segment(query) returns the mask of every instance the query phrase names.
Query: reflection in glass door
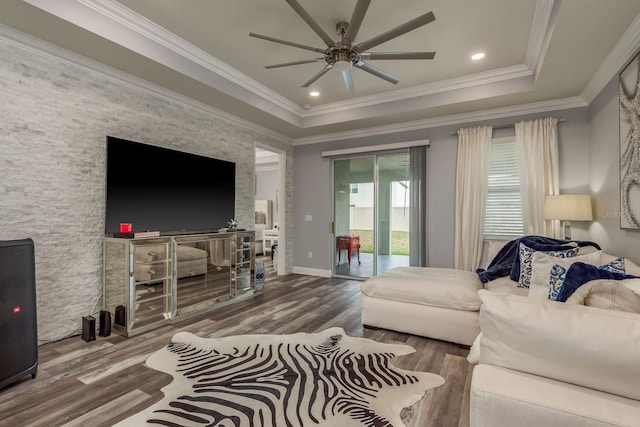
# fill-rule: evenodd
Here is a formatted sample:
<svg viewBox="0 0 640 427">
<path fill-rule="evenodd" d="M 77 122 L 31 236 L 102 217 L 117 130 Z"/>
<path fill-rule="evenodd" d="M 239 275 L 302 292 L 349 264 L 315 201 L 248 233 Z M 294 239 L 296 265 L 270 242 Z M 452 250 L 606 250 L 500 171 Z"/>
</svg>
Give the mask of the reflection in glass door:
<svg viewBox="0 0 640 427">
<path fill-rule="evenodd" d="M 399 266 L 409 266 L 410 244 L 410 204 L 409 154 L 405 152 L 398 154 L 381 155 L 377 157 L 377 199 L 376 230 L 377 240 L 376 263 L 376 274 L 381 273 L 391 268 Z"/>
<path fill-rule="evenodd" d="M 409 153 L 405 151 L 399 153 L 371 155 L 355 158 L 333 160 L 334 196 L 334 275 L 347 277 L 368 278 L 394 267 L 410 265 L 410 230 L 411 202 L 409 171 Z"/>
</svg>

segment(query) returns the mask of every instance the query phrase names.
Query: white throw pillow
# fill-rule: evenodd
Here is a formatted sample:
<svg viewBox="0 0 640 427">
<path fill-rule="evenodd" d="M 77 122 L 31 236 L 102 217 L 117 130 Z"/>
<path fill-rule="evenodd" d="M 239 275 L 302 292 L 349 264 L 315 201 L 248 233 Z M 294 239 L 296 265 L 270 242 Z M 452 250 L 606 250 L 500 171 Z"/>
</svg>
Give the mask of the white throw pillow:
<svg viewBox="0 0 640 427">
<path fill-rule="evenodd" d="M 579 250 L 579 247 L 574 247 L 566 250 L 548 251 L 538 251 L 529 247 L 520 242 L 519 246 L 520 272 L 518 282 L 518 287 L 522 287 L 529 288 L 530 286 L 533 262 L 533 255 L 538 252 L 560 258 L 575 257 Z"/>
<path fill-rule="evenodd" d="M 592 265 L 600 265 L 601 250 L 587 254 L 568 258 L 560 258 L 539 252 L 534 253 L 532 257 L 532 270 L 528 297 L 542 299 L 557 300 L 557 296 L 563 283 L 568 269 L 570 265 L 576 262 L 580 262 Z"/>
</svg>

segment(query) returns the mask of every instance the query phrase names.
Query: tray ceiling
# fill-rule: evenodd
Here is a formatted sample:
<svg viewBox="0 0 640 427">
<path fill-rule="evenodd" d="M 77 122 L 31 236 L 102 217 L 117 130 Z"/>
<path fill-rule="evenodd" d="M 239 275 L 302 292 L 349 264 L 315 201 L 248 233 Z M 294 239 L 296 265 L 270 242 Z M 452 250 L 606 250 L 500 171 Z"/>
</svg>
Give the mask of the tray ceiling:
<svg viewBox="0 0 640 427">
<path fill-rule="evenodd" d="M 397 86 L 355 68 L 352 73 L 356 91 L 348 94 L 339 71 L 331 70 L 307 89 L 300 86 L 324 66 L 323 62 L 267 70 L 263 66 L 314 58 L 321 54 L 249 37 L 249 31 L 320 48 L 326 45 L 284 0 L 117 0 L 3 0 L 0 9 L 1 32 L 16 30 L 93 61 L 145 81 L 218 112 L 267 130 L 286 140 L 303 143 L 421 125 L 452 123 L 546 109 L 586 106 L 637 50 L 640 34 L 638 19 L 640 2 L 629 0 L 482 0 L 403 0 L 401 8 L 394 0 L 372 0 L 355 42 L 362 41 L 432 10 L 437 20 L 377 47 L 372 51 L 436 51 L 434 60 L 369 61 L 373 65 L 399 77 Z M 298 0 L 325 32 L 337 40 L 336 22 L 349 20 L 357 0 Z M 486 53 L 484 60 L 472 61 L 469 56 L 478 51 Z M 317 98 L 309 97 L 309 88 L 321 92 Z"/>
</svg>

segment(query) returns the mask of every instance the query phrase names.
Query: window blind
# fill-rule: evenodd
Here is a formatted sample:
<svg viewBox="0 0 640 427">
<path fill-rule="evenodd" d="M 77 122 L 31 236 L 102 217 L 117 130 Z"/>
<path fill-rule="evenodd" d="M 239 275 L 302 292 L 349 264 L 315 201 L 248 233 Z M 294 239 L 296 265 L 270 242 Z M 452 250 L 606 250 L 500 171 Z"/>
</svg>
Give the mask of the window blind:
<svg viewBox="0 0 640 427">
<path fill-rule="evenodd" d="M 495 139 L 492 142 L 487 193 L 484 233 L 486 240 L 509 240 L 516 237 L 522 236 L 524 230 L 517 154 L 515 141 L 515 137 Z"/>
</svg>

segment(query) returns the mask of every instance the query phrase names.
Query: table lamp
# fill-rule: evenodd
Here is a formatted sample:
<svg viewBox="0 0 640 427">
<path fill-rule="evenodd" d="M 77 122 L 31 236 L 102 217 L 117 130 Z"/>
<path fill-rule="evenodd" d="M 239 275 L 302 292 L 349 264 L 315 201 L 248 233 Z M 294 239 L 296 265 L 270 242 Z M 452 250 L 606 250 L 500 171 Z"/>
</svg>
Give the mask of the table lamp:
<svg viewBox="0 0 640 427">
<path fill-rule="evenodd" d="M 571 228 L 570 221 L 592 221 L 591 195 L 550 195 L 546 196 L 545 209 L 545 219 L 550 220 L 559 220 L 563 221 L 564 239 L 571 240 Z"/>
</svg>

